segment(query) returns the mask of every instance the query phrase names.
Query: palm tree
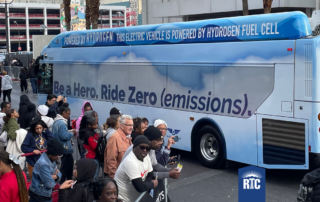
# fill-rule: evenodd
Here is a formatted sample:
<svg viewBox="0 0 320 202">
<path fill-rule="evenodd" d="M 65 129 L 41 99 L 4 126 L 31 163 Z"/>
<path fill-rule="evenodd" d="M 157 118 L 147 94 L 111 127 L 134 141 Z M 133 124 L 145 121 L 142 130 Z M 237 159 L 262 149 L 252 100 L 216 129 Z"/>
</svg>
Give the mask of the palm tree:
<svg viewBox="0 0 320 202">
<path fill-rule="evenodd" d="M 243 15 L 249 15 L 248 4 L 248 0 L 242 0 L 243 6 Z"/>
<path fill-rule="evenodd" d="M 63 0 L 65 12 L 65 19 L 67 31 L 70 31 L 71 18 L 70 9 L 70 1 L 72 0 Z"/>
<path fill-rule="evenodd" d="M 86 29 L 89 30 L 91 25 L 92 25 L 92 29 L 98 29 L 99 12 L 100 0 L 86 0 L 86 12 L 85 16 L 86 20 Z"/>
<path fill-rule="evenodd" d="M 267 13 L 271 13 L 271 8 L 273 0 L 263 0 L 264 13 L 266 14 Z"/>
</svg>

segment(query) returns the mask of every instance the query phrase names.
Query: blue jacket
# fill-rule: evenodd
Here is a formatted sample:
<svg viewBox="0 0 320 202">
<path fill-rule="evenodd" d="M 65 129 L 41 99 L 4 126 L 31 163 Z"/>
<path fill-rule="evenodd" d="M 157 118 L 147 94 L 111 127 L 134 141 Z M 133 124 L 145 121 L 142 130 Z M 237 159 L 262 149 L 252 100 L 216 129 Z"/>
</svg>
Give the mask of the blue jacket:
<svg viewBox="0 0 320 202">
<path fill-rule="evenodd" d="M 155 150 L 155 151 L 157 162 L 163 166 L 165 166 L 169 163 L 171 150 L 166 148 L 163 143 L 162 146 L 157 150 Z"/>
<path fill-rule="evenodd" d="M 21 149 L 23 153 L 31 153 L 35 150 L 39 150 L 39 151 L 48 149 L 47 148 L 47 141 L 48 141 L 54 138 L 50 130 L 47 129 L 42 132 L 42 139 L 39 135 L 33 136 L 34 135 L 30 132 L 28 133 L 23 142 L 21 146 Z M 34 167 L 35 164 L 40 157 L 40 155 L 34 155 L 32 156 L 27 156 L 26 159 L 27 163 L 31 166 Z"/>
<path fill-rule="evenodd" d="M 61 118 L 60 120 L 56 120 L 53 124 L 52 129 L 52 133 L 55 138 L 60 141 L 65 149 L 64 152 L 64 154 L 71 154 L 73 153 L 73 149 L 71 141 L 72 136 L 73 138 L 73 133 L 68 131 L 68 128 L 64 121 Z"/>
<path fill-rule="evenodd" d="M 38 195 L 46 197 L 51 197 L 52 193 L 52 190 L 56 184 L 51 175 L 54 175 L 55 171 L 56 171 L 57 167 L 56 163 L 51 161 L 45 152 L 44 152 L 36 163 L 33 170 L 32 181 L 30 188 L 31 191 Z M 62 175 L 60 171 L 57 175 L 60 180 Z"/>
</svg>

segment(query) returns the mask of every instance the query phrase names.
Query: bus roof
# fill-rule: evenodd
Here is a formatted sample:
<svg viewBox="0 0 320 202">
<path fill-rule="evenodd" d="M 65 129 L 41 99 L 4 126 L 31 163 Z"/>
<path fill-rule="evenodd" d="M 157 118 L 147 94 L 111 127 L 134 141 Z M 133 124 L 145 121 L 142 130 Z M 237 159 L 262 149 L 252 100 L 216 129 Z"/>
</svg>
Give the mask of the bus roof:
<svg viewBox="0 0 320 202">
<path fill-rule="evenodd" d="M 312 34 L 310 24 L 306 15 L 301 12 L 288 12 L 286 13 L 266 14 L 217 19 L 197 21 L 176 23 L 117 28 L 69 32 L 65 32 L 58 35 L 50 42 L 48 48 L 60 47 L 81 47 L 104 46 L 117 46 L 140 45 L 165 44 L 199 43 L 216 42 L 246 41 L 298 39 Z"/>
</svg>

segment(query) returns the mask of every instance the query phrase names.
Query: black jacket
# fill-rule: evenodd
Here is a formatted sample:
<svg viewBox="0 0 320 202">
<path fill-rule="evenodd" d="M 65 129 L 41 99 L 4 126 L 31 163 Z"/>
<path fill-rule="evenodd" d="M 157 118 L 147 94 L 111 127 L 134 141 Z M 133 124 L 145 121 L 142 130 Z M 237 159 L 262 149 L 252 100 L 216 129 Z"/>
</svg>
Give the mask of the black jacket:
<svg viewBox="0 0 320 202">
<path fill-rule="evenodd" d="M 25 129 L 29 127 L 30 127 L 30 123 L 32 119 L 36 114 L 36 107 L 33 103 L 29 102 L 25 102 L 27 103 L 22 104 L 19 109 L 18 111 L 19 115 L 18 122 L 20 124 L 20 128 L 24 128 Z"/>
<path fill-rule="evenodd" d="M 320 168 L 314 170 L 313 171 L 306 174 L 302 180 L 301 183 L 302 184 L 305 186 L 313 186 L 313 189 L 312 202 L 320 202 Z"/>
<path fill-rule="evenodd" d="M 21 79 L 19 80 L 26 81 L 27 78 L 28 80 L 28 75 L 25 73 L 20 73 L 19 78 Z"/>
<path fill-rule="evenodd" d="M 46 101 L 45 105 L 49 108 L 47 116 L 52 118 L 53 119 L 57 116 L 58 104 L 58 102 L 56 102 L 51 106 L 50 107 Z"/>
<path fill-rule="evenodd" d="M 34 66 L 30 67 L 29 66 L 28 77 L 31 78 L 38 78 L 38 75 L 35 74 L 35 70 Z"/>
<path fill-rule="evenodd" d="M 74 186 L 73 189 L 69 189 L 59 190 L 59 197 L 58 202 L 90 202 L 94 201 L 94 199 L 92 195 L 87 186 L 88 185 L 90 181 L 92 181 L 95 175 L 97 166 L 96 162 L 92 159 L 85 158 L 80 160 L 79 159 L 76 163 L 77 167 L 77 182 Z"/>
</svg>

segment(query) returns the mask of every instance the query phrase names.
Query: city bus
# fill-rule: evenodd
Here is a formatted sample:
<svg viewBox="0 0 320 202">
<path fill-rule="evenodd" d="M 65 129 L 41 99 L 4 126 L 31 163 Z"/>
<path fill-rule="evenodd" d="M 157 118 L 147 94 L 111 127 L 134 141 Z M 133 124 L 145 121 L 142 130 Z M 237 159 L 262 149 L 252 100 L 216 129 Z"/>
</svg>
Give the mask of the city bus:
<svg viewBox="0 0 320 202">
<path fill-rule="evenodd" d="M 320 38 L 312 31 L 309 20 L 303 12 L 256 15 L 187 22 L 108 29 L 66 32 L 57 35 L 43 50 L 41 54 L 39 74 L 39 104 L 45 103 L 47 94 L 63 95 L 67 97 L 73 119 L 80 115 L 82 106 L 85 101 L 90 101 L 99 115 L 100 124 L 104 123 L 109 116 L 110 109 L 115 106 L 124 114 L 128 114 L 134 117 L 147 117 L 151 125 L 155 119 L 162 119 L 167 122 L 168 128 L 165 140 L 172 135 L 178 136 L 179 140 L 172 148 L 194 152 L 202 164 L 209 167 L 218 168 L 224 166 L 228 160 L 271 169 L 309 169 L 309 155 L 320 153 L 320 95 L 318 86 L 320 86 L 320 74 L 317 67 L 320 62 L 317 56 L 320 50 Z"/>
</svg>

